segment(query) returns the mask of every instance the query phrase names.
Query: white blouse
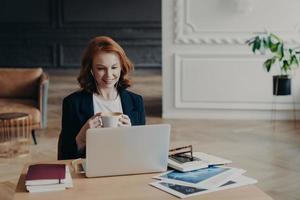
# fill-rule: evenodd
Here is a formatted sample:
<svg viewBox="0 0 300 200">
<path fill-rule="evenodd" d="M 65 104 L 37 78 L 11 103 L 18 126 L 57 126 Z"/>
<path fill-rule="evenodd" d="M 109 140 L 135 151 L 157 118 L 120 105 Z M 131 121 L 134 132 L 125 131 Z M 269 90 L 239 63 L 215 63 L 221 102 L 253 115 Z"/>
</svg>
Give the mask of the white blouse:
<svg viewBox="0 0 300 200">
<path fill-rule="evenodd" d="M 101 95 L 93 94 L 93 100 L 94 114 L 101 112 L 119 112 L 123 113 L 121 101 L 119 94 L 116 99 L 112 100 L 108 100 L 104 99 Z"/>
</svg>

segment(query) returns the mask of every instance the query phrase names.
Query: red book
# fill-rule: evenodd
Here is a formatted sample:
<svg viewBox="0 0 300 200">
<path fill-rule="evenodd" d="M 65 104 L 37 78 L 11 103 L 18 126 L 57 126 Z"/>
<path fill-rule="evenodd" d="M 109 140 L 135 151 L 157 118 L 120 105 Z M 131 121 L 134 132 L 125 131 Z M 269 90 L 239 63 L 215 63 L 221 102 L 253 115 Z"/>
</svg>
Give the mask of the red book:
<svg viewBox="0 0 300 200">
<path fill-rule="evenodd" d="M 26 183 L 24 184 L 29 185 L 36 185 L 53 184 L 65 183 L 66 173 L 66 165 L 64 164 L 37 164 L 33 165 L 30 165 L 25 179 Z"/>
</svg>

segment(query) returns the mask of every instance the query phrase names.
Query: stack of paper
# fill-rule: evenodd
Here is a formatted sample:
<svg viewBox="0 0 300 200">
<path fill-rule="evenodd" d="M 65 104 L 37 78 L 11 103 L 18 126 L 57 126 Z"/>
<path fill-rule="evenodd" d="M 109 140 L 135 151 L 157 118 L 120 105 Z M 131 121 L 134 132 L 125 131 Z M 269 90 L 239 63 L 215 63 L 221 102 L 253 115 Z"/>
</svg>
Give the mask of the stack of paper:
<svg viewBox="0 0 300 200">
<path fill-rule="evenodd" d="M 150 185 L 174 195 L 178 197 L 183 198 L 207 193 L 222 190 L 241 186 L 255 183 L 258 182 L 254 179 L 244 176 L 245 170 L 231 167 L 223 166 L 219 166 L 223 164 L 231 163 L 231 161 L 207 154 L 199 152 L 193 153 L 193 161 L 189 160 L 185 160 L 179 159 L 173 162 L 177 162 L 174 167 L 174 163 L 169 161 L 169 166 L 179 170 L 169 171 L 153 178 L 160 180 L 155 182 L 150 183 Z M 197 169 L 192 171 L 191 169 Z"/>
<path fill-rule="evenodd" d="M 68 166 L 64 164 L 37 164 L 35 165 L 31 165 L 29 166 L 27 174 L 25 180 L 26 189 L 31 193 L 38 192 L 55 191 L 62 190 L 73 187 L 72 179 L 70 173 Z"/>
</svg>

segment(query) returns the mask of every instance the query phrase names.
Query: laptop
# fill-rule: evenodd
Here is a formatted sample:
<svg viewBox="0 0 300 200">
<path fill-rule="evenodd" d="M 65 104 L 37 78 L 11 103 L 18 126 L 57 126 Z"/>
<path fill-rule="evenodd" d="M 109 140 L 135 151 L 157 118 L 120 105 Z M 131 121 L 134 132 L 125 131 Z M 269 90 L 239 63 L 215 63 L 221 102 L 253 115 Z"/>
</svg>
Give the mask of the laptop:
<svg viewBox="0 0 300 200">
<path fill-rule="evenodd" d="M 158 124 L 156 125 L 133 126 L 129 127 L 105 128 L 91 129 L 87 130 L 86 139 L 86 160 L 85 171 L 87 177 L 112 176 L 119 175 L 159 172 L 166 171 L 167 167 L 170 135 L 170 124 Z"/>
</svg>

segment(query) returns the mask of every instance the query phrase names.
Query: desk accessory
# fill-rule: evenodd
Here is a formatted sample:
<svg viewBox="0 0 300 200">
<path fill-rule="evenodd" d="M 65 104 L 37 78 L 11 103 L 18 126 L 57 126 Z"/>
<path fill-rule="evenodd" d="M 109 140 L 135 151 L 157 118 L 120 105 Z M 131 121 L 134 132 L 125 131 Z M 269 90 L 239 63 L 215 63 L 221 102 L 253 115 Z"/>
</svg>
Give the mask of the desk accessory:
<svg viewBox="0 0 300 200">
<path fill-rule="evenodd" d="M 25 179 L 26 190 L 27 189 L 30 193 L 36 192 L 55 191 L 60 190 L 64 190 L 67 188 L 71 188 L 73 185 L 72 180 L 68 166 L 64 164 L 35 164 L 29 166 Z"/>
</svg>

